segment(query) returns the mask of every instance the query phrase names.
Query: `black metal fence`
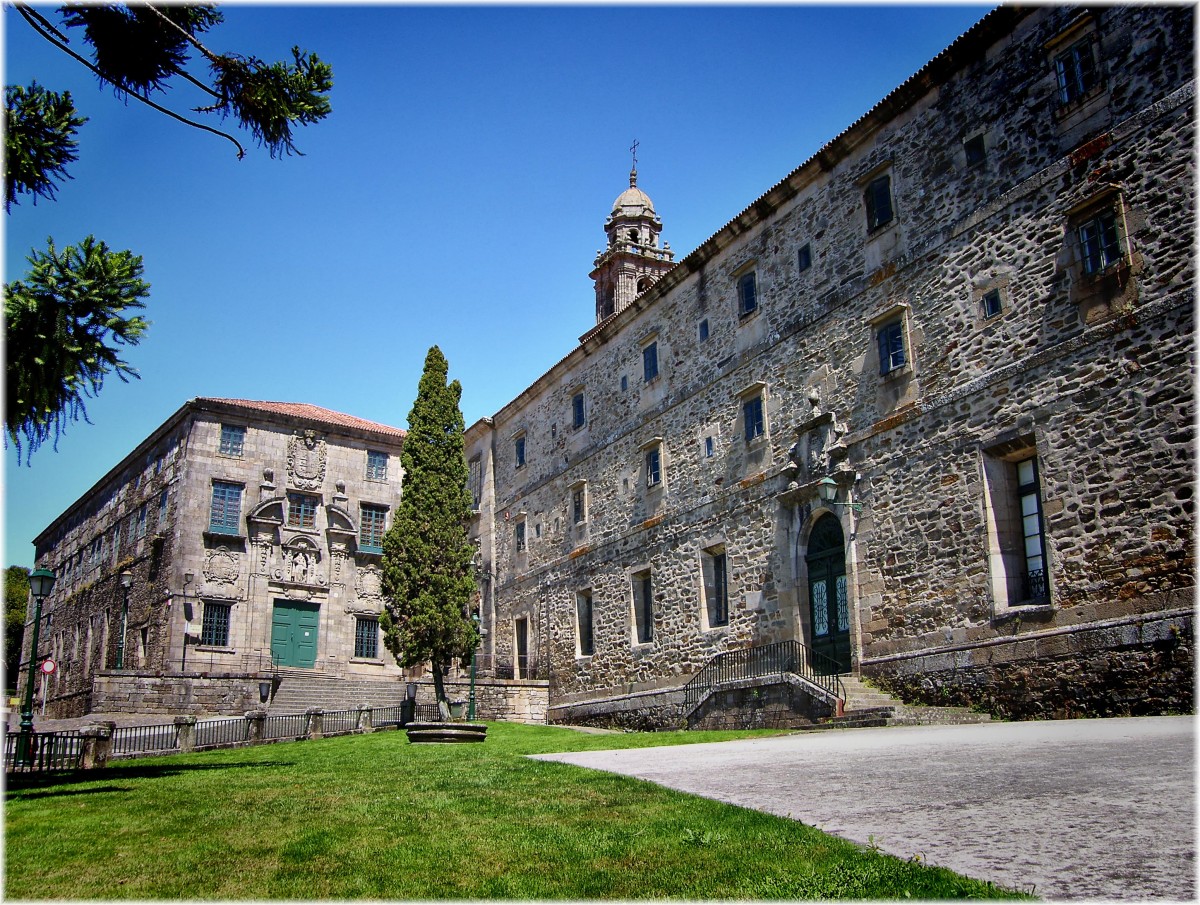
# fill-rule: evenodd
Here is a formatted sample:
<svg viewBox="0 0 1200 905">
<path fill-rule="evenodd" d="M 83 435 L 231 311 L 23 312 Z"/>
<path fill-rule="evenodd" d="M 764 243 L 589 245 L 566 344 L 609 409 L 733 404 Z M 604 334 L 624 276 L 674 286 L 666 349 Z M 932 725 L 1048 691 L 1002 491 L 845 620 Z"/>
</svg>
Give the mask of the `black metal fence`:
<svg viewBox="0 0 1200 905">
<path fill-rule="evenodd" d="M 4 733 L 4 759 L 6 773 L 34 773 L 78 769 L 83 750 L 82 736 L 77 730 L 57 733 L 33 733 L 26 735 L 19 733 Z"/>
<path fill-rule="evenodd" d="M 724 652 L 713 657 L 685 686 L 685 712 L 689 712 L 701 703 L 707 694 L 715 687 L 745 680 L 796 675 L 826 691 L 840 701 L 845 701 L 846 693 L 837 672 L 837 663 L 796 641 L 785 641 Z"/>
</svg>

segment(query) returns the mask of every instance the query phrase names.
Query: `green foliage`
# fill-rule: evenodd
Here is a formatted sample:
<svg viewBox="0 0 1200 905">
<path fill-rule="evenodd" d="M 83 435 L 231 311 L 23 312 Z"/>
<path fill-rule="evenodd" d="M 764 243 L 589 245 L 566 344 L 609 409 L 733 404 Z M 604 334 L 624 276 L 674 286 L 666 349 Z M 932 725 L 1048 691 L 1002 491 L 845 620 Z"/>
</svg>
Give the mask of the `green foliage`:
<svg viewBox="0 0 1200 905">
<path fill-rule="evenodd" d="M 457 380 L 447 384 L 448 364 L 436 345 L 428 351 L 414 406 L 408 417 L 409 428 L 400 457 L 405 476 L 402 495 L 392 525 L 383 538 L 382 586 L 386 604 L 380 619 L 386 645 L 401 666 L 409 667 L 431 662 L 441 699 L 441 671 L 455 660 L 469 657 L 480 639 L 468 610 L 475 591 L 472 567 L 474 549 L 467 536 L 471 507 L 463 440 L 464 422 L 459 406 L 461 386 Z"/>
<path fill-rule="evenodd" d="M 83 399 L 99 393 L 106 375 L 114 372 L 123 382 L 138 375 L 118 354 L 120 345 L 137 345 L 150 323 L 130 310 L 143 308 L 150 286 L 142 280 L 142 259 L 128 251 L 113 252 L 89 235 L 78 247 L 70 246 L 58 253 L 51 238 L 47 253 L 31 252 L 28 279 L 5 285 L 4 308 L 6 324 L 6 434 L 20 454 L 24 445 L 26 458 L 53 434 L 56 442 L 69 420 L 88 419 Z"/>
<path fill-rule="evenodd" d="M 86 118 L 77 116 L 69 92 L 58 93 L 47 90 L 34 82 L 27 88 L 16 86 L 6 86 L 5 179 L 6 194 L 5 205 L 7 212 L 18 200 L 17 195 L 27 194 L 52 200 L 61 180 L 69 178 L 65 166 L 77 159 L 75 134 Z"/>
<path fill-rule="evenodd" d="M 29 595 L 29 569 L 21 566 L 9 566 L 4 571 L 4 610 L 5 623 L 4 650 L 5 687 L 10 690 L 14 689 L 18 673 Z"/>
</svg>

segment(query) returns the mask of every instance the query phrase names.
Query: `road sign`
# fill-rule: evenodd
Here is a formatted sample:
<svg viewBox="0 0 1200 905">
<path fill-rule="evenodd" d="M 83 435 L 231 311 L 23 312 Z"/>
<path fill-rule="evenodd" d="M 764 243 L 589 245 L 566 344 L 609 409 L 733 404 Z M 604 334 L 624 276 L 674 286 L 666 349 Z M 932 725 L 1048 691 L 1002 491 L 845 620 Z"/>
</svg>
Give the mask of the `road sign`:
<svg viewBox="0 0 1200 905">
<path fill-rule="evenodd" d="M 48 658 L 42 662 L 39 668 L 42 673 L 49 675 L 53 673 L 56 669 L 56 662 L 52 659 Z"/>
</svg>

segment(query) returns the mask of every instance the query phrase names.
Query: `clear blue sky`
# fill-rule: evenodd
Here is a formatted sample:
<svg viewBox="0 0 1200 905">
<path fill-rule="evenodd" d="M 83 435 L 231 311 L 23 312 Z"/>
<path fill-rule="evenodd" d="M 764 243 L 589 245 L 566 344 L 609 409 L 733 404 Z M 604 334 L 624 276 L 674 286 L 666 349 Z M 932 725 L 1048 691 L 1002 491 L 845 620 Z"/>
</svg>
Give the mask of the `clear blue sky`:
<svg viewBox="0 0 1200 905">
<path fill-rule="evenodd" d="M 188 398 L 209 396 L 307 402 L 404 428 L 428 347 L 437 343 L 462 385 L 465 422 L 495 413 L 567 353 L 595 320 L 590 264 L 605 238 L 601 227 L 615 197 L 627 186 L 631 142 L 639 140 L 639 184 L 653 200 L 678 261 L 985 15 L 988 6 L 707 6 L 703 7 L 230 6 L 206 42 L 214 49 L 287 60 L 292 44 L 316 52 L 334 68 L 331 117 L 297 135 L 304 156 L 273 160 L 256 148 L 239 162 L 228 142 L 179 124 L 133 101 L 125 105 L 83 68 L 32 32 L 11 7 L 4 7 L 6 82 L 69 90 L 88 121 L 80 134 L 79 159 L 55 202 L 22 202 L 5 219 L 5 280 L 21 279 L 28 253 L 52 235 L 60 247 L 92 235 L 144 257 L 152 328 L 127 357 L 143 377 L 126 385 L 113 377 L 88 407 L 92 424 L 73 423 L 54 450 L 46 445 L 25 468 L 5 449 L 5 564 L 33 565 L 32 539 Z M 180 87 L 166 99 L 181 110 L 203 102 Z"/>
</svg>

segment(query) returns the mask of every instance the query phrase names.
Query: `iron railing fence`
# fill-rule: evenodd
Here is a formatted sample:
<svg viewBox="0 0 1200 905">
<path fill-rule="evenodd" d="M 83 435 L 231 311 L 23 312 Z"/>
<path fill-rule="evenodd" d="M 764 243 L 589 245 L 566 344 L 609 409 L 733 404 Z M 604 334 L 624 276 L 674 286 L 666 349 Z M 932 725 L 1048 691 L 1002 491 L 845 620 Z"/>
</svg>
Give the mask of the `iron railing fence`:
<svg viewBox="0 0 1200 905">
<path fill-rule="evenodd" d="M 34 733 L 6 732 L 4 736 L 4 761 L 6 773 L 29 773 L 73 770 L 78 768 L 83 749 L 81 734 L 78 730 L 56 733 Z"/>
<path fill-rule="evenodd" d="M 325 711 L 322 720 L 322 733 L 327 734 L 344 733 L 354 731 L 358 726 L 358 710 Z"/>
<path fill-rule="evenodd" d="M 397 706 L 374 708 L 372 712 L 372 723 L 374 727 L 395 726 L 401 726 L 405 721 L 406 705 L 397 705 Z"/>
<path fill-rule="evenodd" d="M 291 714 L 269 715 L 264 718 L 263 729 L 263 738 L 272 740 L 281 739 L 301 739 L 308 733 L 308 718 L 306 714 L 299 714 Z"/>
<path fill-rule="evenodd" d="M 441 722 L 441 716 L 438 708 L 438 704 L 435 702 L 426 704 L 416 704 L 414 710 L 414 719 L 419 722 Z"/>
<path fill-rule="evenodd" d="M 195 725 L 195 747 L 218 747 L 231 746 L 248 741 L 250 724 L 245 718 L 230 718 L 226 719 L 198 721 Z"/>
<path fill-rule="evenodd" d="M 178 731 L 173 724 L 118 727 L 113 730 L 112 739 L 112 756 L 120 756 L 171 751 L 179 749 Z"/>
<path fill-rule="evenodd" d="M 685 712 L 690 713 L 714 687 L 737 681 L 787 675 L 796 675 L 821 688 L 840 701 L 845 701 L 846 693 L 839 676 L 836 662 L 794 640 L 774 643 L 724 652 L 713 657 L 685 686 Z"/>
</svg>

